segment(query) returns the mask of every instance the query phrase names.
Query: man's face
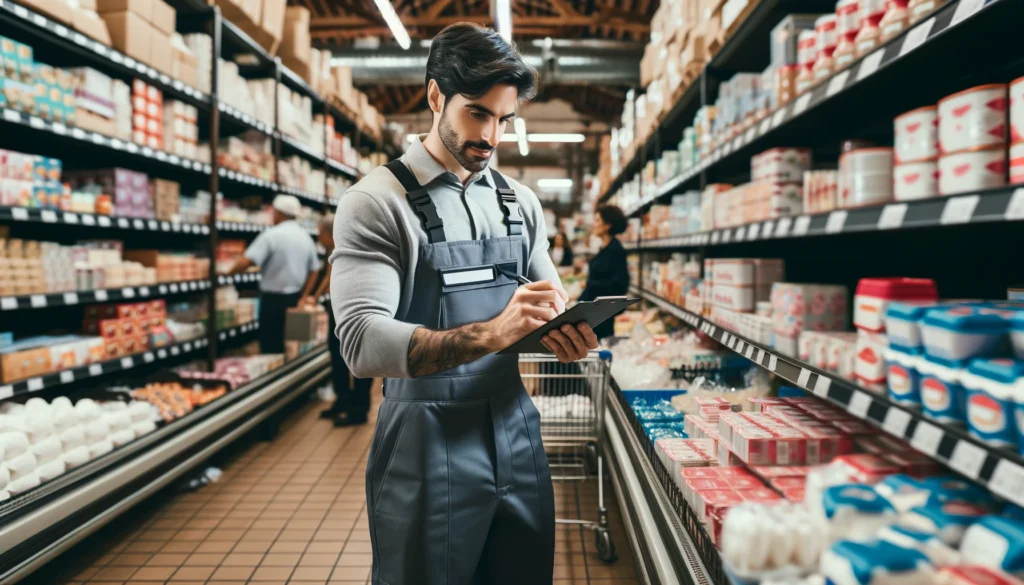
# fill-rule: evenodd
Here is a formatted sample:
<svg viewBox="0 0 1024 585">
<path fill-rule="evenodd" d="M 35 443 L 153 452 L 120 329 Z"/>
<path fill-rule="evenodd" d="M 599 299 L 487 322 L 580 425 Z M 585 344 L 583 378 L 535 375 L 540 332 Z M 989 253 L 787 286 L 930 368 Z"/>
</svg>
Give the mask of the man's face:
<svg viewBox="0 0 1024 585">
<path fill-rule="evenodd" d="M 479 172 L 486 168 L 494 149 L 498 146 L 507 127 L 515 116 L 515 109 L 518 103 L 518 90 L 512 85 L 498 85 L 479 98 L 471 99 L 461 95 L 456 95 L 446 100 L 441 113 L 438 130 L 443 143 L 453 156 L 468 172 Z"/>
</svg>

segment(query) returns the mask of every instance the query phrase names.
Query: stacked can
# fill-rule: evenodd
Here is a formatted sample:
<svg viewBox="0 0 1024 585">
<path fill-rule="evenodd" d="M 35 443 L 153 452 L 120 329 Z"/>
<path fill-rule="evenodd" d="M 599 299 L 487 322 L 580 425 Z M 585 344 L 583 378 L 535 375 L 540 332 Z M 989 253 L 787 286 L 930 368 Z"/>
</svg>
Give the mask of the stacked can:
<svg viewBox="0 0 1024 585">
<path fill-rule="evenodd" d="M 838 194 L 839 198 L 838 207 L 843 208 L 854 208 L 889 201 L 893 199 L 893 149 L 884 147 L 872 147 L 853 150 L 842 155 L 840 159 L 839 183 L 841 187 Z"/>
<path fill-rule="evenodd" d="M 1008 109 L 1007 84 L 989 84 L 968 89 L 949 96 L 938 102 L 938 140 L 940 156 L 938 161 L 939 181 L 939 194 L 943 195 L 1004 186 L 1007 179 Z"/>
<path fill-rule="evenodd" d="M 856 56 L 861 57 L 874 50 L 880 44 L 881 32 L 880 23 L 886 11 L 886 5 L 885 0 L 860 0 L 861 4 L 860 11 L 860 29 L 856 38 Z"/>
<path fill-rule="evenodd" d="M 1024 183 L 1024 76 L 1017 79 L 1010 84 L 1010 150 L 1009 154 L 1010 160 L 1010 183 L 1015 184 Z"/>
<path fill-rule="evenodd" d="M 938 154 L 937 131 L 937 107 L 927 106 L 910 111 L 898 117 L 894 120 L 895 149 L 894 185 L 893 189 L 896 200 L 907 200 L 920 199 L 935 196 L 938 191 L 938 181 L 937 160 Z"/>
<path fill-rule="evenodd" d="M 836 7 L 838 43 L 833 55 L 835 70 L 842 70 L 854 61 L 856 54 L 856 39 L 861 25 L 860 16 L 860 0 L 839 0 Z"/>
<path fill-rule="evenodd" d="M 817 38 L 816 43 L 818 52 L 813 68 L 814 84 L 829 78 L 835 69 L 833 55 L 838 44 L 837 23 L 837 18 L 835 14 L 829 14 L 819 17 L 815 22 L 815 29 Z"/>
</svg>

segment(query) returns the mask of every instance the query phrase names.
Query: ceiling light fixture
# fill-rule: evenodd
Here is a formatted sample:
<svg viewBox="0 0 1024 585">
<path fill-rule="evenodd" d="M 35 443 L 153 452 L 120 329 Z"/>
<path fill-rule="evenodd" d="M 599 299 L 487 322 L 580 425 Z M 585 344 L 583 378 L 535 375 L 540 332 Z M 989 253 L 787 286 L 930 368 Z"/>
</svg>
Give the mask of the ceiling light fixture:
<svg viewBox="0 0 1024 585">
<path fill-rule="evenodd" d="M 545 189 L 567 189 L 573 187 L 573 180 L 569 178 L 542 178 L 537 180 L 536 184 L 538 188 Z"/>
<path fill-rule="evenodd" d="M 529 146 L 528 144 L 525 120 L 522 118 L 515 118 L 513 124 L 516 134 L 520 155 L 526 157 L 529 153 Z"/>
<path fill-rule="evenodd" d="M 491 0 L 492 18 L 494 20 L 495 26 L 501 37 L 507 42 L 511 42 L 512 38 L 512 29 L 511 0 Z"/>
<path fill-rule="evenodd" d="M 541 133 L 537 134 L 527 134 L 527 140 L 531 143 L 580 143 L 585 141 L 586 135 L 579 133 L 562 133 L 548 134 Z M 516 134 L 507 133 L 502 136 L 502 142 L 518 142 L 518 128 Z"/>
<path fill-rule="evenodd" d="M 373 0 L 393 35 L 396 41 L 403 50 L 408 50 L 411 45 L 411 40 L 408 33 L 405 28 L 390 2 L 387 0 Z"/>
</svg>

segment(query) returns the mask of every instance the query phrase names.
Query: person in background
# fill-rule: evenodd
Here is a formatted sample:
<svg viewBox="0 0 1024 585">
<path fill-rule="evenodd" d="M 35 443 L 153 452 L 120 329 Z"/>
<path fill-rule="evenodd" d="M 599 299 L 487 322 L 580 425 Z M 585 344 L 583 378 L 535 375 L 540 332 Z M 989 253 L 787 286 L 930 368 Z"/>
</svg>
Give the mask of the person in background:
<svg viewBox="0 0 1024 585">
<path fill-rule="evenodd" d="M 330 299 L 326 299 L 325 306 L 329 318 L 330 328 L 328 339 L 329 352 L 332 360 L 332 378 L 336 399 L 331 407 L 320 412 L 320 417 L 332 419 L 334 426 L 339 427 L 366 423 L 370 404 L 370 394 L 373 378 L 350 378 L 350 371 L 341 353 L 340 341 L 336 333 L 336 322 Z M 321 220 L 318 227 L 318 241 L 325 249 L 333 251 L 335 246 L 333 230 L 335 218 L 333 213 L 327 213 Z M 310 307 L 315 305 L 319 297 L 329 290 L 332 267 L 330 263 L 326 263 L 321 275 L 319 283 L 311 295 L 303 298 L 303 304 Z"/>
<path fill-rule="evenodd" d="M 598 297 L 627 295 L 629 283 L 626 252 L 616 236 L 626 231 L 627 223 L 624 214 L 618 206 L 606 205 L 597 208 L 591 230 L 591 234 L 601 239 L 601 249 L 590 261 L 586 287 L 580 297 L 579 301 L 592 301 Z M 614 335 L 614 320 L 608 320 L 594 329 L 599 338 L 606 338 Z"/>
<path fill-rule="evenodd" d="M 568 238 L 563 231 L 558 231 L 555 236 L 550 252 L 552 260 L 556 267 L 568 267 L 572 266 L 574 257 L 571 245 Z"/>
<path fill-rule="evenodd" d="M 310 295 L 321 267 L 316 248 L 309 234 L 295 219 L 301 212 L 301 204 L 296 197 L 289 195 L 277 195 L 272 204 L 274 225 L 257 236 L 228 274 L 235 274 L 247 271 L 252 265 L 260 268 L 259 340 L 261 353 L 268 354 L 284 353 L 285 318 L 287 310 L 296 306 L 301 298 Z"/>
</svg>

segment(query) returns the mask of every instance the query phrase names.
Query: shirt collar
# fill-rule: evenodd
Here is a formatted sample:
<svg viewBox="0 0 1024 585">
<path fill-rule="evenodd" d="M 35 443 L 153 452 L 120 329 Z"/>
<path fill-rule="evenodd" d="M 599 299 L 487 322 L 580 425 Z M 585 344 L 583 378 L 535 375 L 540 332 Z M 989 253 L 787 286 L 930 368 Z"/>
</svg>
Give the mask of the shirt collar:
<svg viewBox="0 0 1024 585">
<path fill-rule="evenodd" d="M 421 133 L 411 144 L 401 159 L 411 171 L 421 186 L 427 186 L 438 178 L 450 173 L 454 181 L 459 182 L 455 175 L 442 166 L 426 149 L 422 142 L 426 135 Z M 467 184 L 473 184 L 479 182 L 488 187 L 492 187 L 489 167 L 472 175 Z"/>
</svg>

